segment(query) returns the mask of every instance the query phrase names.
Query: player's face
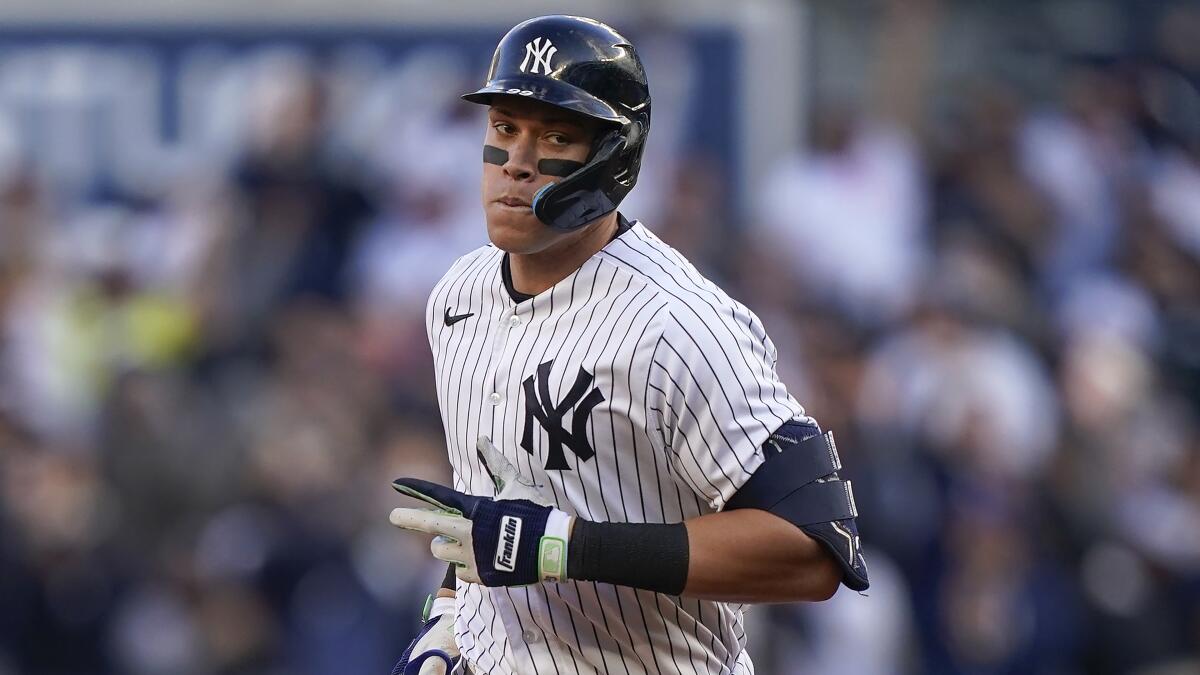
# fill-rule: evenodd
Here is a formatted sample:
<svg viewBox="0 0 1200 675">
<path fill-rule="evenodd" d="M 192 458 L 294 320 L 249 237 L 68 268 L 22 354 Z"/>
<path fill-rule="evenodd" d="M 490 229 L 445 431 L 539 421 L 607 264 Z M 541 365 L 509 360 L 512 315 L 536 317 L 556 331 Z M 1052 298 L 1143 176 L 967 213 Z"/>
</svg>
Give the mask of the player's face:
<svg viewBox="0 0 1200 675">
<path fill-rule="evenodd" d="M 587 159 L 599 125 L 589 118 L 540 102 L 516 96 L 497 96 L 489 110 L 485 145 L 502 150 L 508 156 L 492 159 L 503 163 L 484 163 L 482 194 L 489 237 L 496 246 L 511 253 L 526 254 L 542 251 L 577 233 L 562 233 L 547 226 L 534 216 L 531 206 L 535 193 L 545 185 L 562 177 L 539 173 L 539 160 L 566 160 L 582 163 Z"/>
</svg>

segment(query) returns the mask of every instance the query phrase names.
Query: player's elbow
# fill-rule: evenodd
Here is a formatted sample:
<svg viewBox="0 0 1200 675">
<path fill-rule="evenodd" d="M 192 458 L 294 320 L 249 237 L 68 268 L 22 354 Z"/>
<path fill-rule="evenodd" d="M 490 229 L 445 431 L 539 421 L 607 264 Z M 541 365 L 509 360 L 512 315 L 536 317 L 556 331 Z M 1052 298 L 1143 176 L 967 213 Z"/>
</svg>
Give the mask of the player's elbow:
<svg viewBox="0 0 1200 675">
<path fill-rule="evenodd" d="M 839 566 L 828 553 L 823 552 L 820 556 L 809 565 L 808 571 L 810 582 L 808 596 L 804 600 L 814 602 L 820 602 L 830 599 L 836 593 L 841 582 L 842 574 Z"/>
<path fill-rule="evenodd" d="M 794 583 L 792 587 L 791 601 L 821 602 L 829 599 L 835 594 L 842 580 L 842 570 L 830 552 L 815 539 L 798 528 L 792 531 L 794 544 L 791 557 L 790 566 Z"/>
<path fill-rule="evenodd" d="M 820 602 L 830 599 L 836 592 L 841 582 L 841 570 L 828 554 L 822 551 L 795 561 L 788 577 L 793 582 L 787 586 L 786 598 L 779 599 L 788 602 Z"/>
</svg>

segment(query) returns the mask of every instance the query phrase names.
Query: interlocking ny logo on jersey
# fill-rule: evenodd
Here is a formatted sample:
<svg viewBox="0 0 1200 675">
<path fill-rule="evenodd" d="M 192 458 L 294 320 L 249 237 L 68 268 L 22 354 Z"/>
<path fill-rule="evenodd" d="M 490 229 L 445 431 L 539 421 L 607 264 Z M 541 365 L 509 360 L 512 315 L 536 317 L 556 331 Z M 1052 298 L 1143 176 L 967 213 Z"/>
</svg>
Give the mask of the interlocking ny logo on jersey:
<svg viewBox="0 0 1200 675">
<path fill-rule="evenodd" d="M 587 423 L 595 406 L 605 399 L 599 388 L 591 388 L 594 376 L 581 367 L 573 385 L 562 401 L 554 405 L 549 389 L 549 377 L 553 364 L 553 360 L 538 365 L 535 384 L 535 376 L 531 375 L 523 381 L 526 411 L 521 447 L 533 456 L 533 419 L 537 420 L 549 436 L 548 457 L 545 470 L 570 470 L 565 457 L 563 446 L 568 447 L 582 462 L 591 459 L 595 453 L 587 438 Z M 571 432 L 563 429 L 563 416 L 574 407 Z"/>
<path fill-rule="evenodd" d="M 541 74 L 548 74 L 552 71 L 551 60 L 557 51 L 548 38 L 539 37 L 526 44 L 526 52 L 524 58 L 519 67 L 521 72 L 525 73 L 531 57 L 533 62 L 529 72 L 533 74 L 539 74 L 539 67 Z"/>
</svg>

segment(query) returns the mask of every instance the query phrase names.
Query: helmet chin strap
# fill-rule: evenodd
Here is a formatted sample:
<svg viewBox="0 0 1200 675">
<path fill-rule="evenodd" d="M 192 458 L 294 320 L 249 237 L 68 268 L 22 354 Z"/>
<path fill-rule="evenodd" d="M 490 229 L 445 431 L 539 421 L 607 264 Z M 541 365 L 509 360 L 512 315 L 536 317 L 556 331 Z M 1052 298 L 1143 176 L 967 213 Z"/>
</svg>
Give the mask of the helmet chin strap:
<svg viewBox="0 0 1200 675">
<path fill-rule="evenodd" d="M 534 196 L 532 207 L 535 216 L 544 223 L 553 228 L 566 231 L 574 230 L 615 210 L 620 197 L 615 200 L 607 192 L 606 177 L 614 174 L 609 165 L 615 163 L 626 146 L 626 131 L 617 128 L 602 136 L 597 142 L 595 151 L 589 160 L 560 181 L 543 186 Z M 543 160 L 538 164 L 541 171 L 541 163 L 560 160 Z M 567 167 L 547 167 L 558 169 Z"/>
</svg>

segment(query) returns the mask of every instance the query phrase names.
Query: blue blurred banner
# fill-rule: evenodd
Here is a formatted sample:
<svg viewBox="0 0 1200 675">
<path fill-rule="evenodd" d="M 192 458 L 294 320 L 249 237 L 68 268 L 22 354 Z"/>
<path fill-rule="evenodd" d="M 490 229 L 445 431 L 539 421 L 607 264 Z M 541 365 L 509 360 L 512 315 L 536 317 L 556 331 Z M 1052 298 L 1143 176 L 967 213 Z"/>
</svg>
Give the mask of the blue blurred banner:
<svg viewBox="0 0 1200 675">
<path fill-rule="evenodd" d="M 269 107 L 272 94 L 300 71 L 310 70 L 318 76 L 329 96 L 328 129 L 343 153 L 366 159 L 386 140 L 391 118 L 457 104 L 456 96 L 483 79 L 495 42 L 507 26 L 426 28 L 362 26 L 317 27 L 312 25 L 79 27 L 9 27 L 0 28 L 0 160 L 13 155 L 61 190 L 143 196 L 163 190 L 165 181 L 203 161 L 227 162 L 256 120 L 245 108 Z M 696 74 L 684 92 L 663 76 L 661 104 L 656 98 L 656 137 L 671 135 L 671 144 L 683 144 L 723 167 L 739 165 L 735 101 L 732 96 L 710 96 L 709 91 L 735 92 L 738 38 L 731 29 L 719 26 L 646 36 L 648 69 L 672 68 L 680 52 Z"/>
</svg>

